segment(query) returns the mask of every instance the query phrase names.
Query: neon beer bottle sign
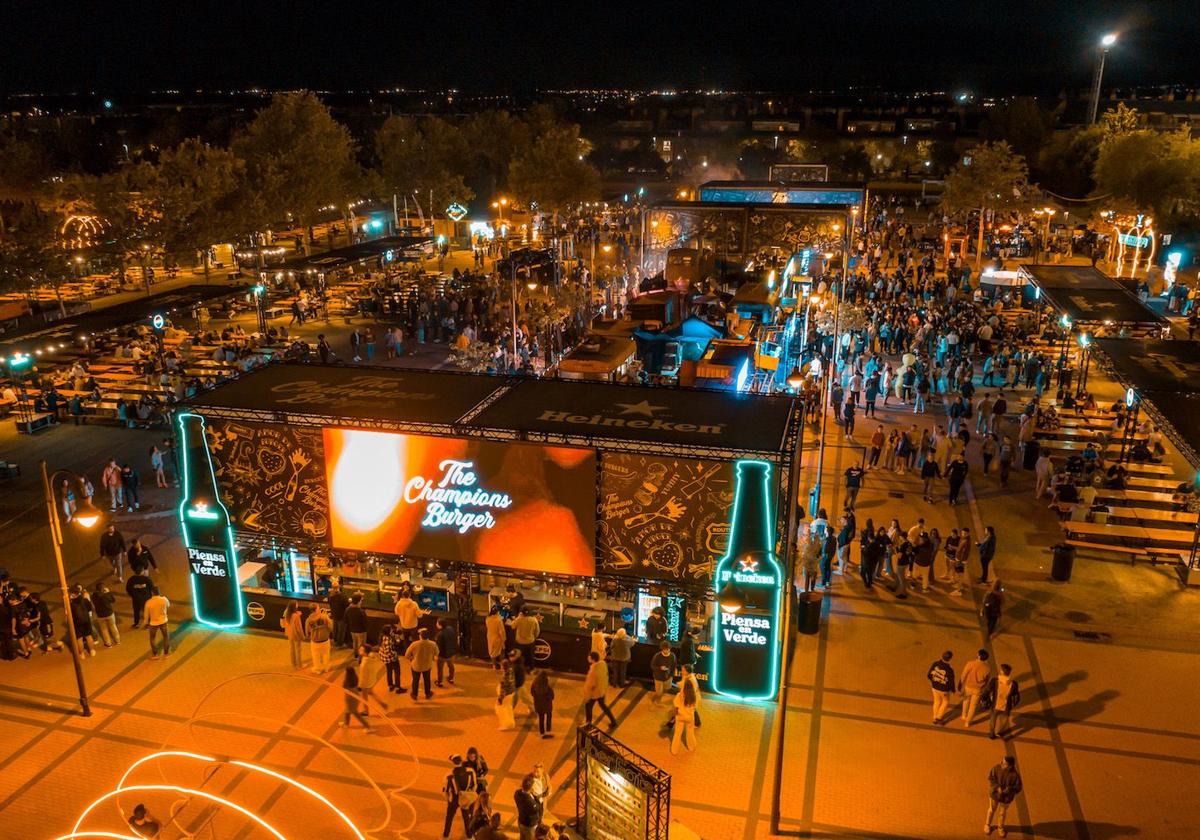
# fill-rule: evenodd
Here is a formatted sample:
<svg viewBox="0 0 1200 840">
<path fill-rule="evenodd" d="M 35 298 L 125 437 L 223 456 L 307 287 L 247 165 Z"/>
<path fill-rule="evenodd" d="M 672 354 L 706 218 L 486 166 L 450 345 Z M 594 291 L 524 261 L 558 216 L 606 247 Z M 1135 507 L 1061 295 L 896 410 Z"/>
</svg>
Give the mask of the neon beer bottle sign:
<svg viewBox="0 0 1200 840">
<path fill-rule="evenodd" d="M 776 695 L 780 652 L 781 570 L 774 553 L 774 533 L 770 486 L 771 464 L 765 461 L 743 460 L 736 463 L 736 489 L 731 515 L 730 534 L 726 553 L 716 565 L 715 582 L 718 600 L 714 621 L 712 684 L 717 693 L 744 700 L 771 699 Z"/>
<path fill-rule="evenodd" d="M 198 621 L 209 626 L 226 628 L 241 626 L 243 622 L 242 598 L 237 573 L 237 561 L 229 514 L 219 498 L 214 470 L 205 435 L 203 417 L 186 412 L 179 417 L 179 447 L 183 455 L 183 496 L 179 510 L 182 533 L 187 556 L 194 614 Z"/>
</svg>

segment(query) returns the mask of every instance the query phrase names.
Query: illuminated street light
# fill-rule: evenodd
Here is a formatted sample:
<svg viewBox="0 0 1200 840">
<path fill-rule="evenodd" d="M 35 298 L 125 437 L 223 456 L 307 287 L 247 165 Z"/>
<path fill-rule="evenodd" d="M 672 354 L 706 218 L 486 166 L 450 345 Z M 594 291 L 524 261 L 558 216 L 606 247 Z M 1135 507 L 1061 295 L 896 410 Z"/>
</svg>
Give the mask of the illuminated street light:
<svg viewBox="0 0 1200 840">
<path fill-rule="evenodd" d="M 1100 42 L 1099 54 L 1092 86 L 1088 120 L 1088 124 L 1094 124 L 1097 117 L 1101 86 L 1107 52 L 1117 41 L 1117 33 L 1108 33 L 1103 36 Z"/>
</svg>

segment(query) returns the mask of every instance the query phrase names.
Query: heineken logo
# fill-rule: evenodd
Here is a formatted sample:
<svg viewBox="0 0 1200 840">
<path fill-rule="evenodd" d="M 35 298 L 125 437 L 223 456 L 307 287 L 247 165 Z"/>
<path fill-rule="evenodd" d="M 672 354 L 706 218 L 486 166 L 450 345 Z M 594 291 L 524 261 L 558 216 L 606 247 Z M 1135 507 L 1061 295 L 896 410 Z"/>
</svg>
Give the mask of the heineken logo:
<svg viewBox="0 0 1200 840">
<path fill-rule="evenodd" d="M 662 412 L 667 412 L 667 406 L 655 405 L 646 400 L 635 403 L 614 403 L 615 415 L 596 414 L 586 415 L 567 411 L 545 410 L 539 417 L 539 421 L 575 425 L 580 425 L 674 432 L 690 432 L 719 435 L 725 432 L 725 423 L 709 424 L 681 423 L 657 416 Z"/>
<path fill-rule="evenodd" d="M 282 383 L 271 388 L 276 402 L 282 404 L 296 404 L 327 405 L 350 402 L 361 403 L 371 403 L 401 400 L 433 401 L 439 397 L 435 394 L 402 390 L 403 381 L 392 377 L 361 375 L 352 377 L 340 385 L 314 380 L 304 380 Z"/>
</svg>

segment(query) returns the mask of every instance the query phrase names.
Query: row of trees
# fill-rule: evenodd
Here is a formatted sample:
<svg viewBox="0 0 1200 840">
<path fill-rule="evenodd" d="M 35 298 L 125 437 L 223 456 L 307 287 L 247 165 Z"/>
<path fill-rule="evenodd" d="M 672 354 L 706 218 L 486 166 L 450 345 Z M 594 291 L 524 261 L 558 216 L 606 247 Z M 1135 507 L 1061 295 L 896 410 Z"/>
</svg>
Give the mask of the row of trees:
<svg viewBox="0 0 1200 840">
<path fill-rule="evenodd" d="M 367 142 L 359 143 L 311 92 L 279 94 L 224 148 L 190 138 L 158 154 L 157 159 L 128 162 L 107 175 L 61 175 L 50 170 L 36 145 L 28 140 L 0 136 L 0 202 L 0 257 L 0 281 L 19 285 L 64 274 L 67 264 L 58 233 L 64 218 L 75 213 L 102 218 L 104 249 L 119 257 L 123 266 L 148 252 L 161 253 L 171 261 L 187 261 L 213 243 L 244 240 L 246 235 L 285 221 L 305 229 L 334 209 L 346 217 L 355 199 L 372 198 L 390 202 L 393 195 L 404 196 L 427 217 L 441 213 L 452 202 L 466 203 L 474 197 L 474 187 L 504 191 L 521 204 L 555 212 L 571 204 L 599 197 L 599 174 L 585 161 L 590 148 L 575 125 L 560 121 L 549 108 L 535 107 L 521 118 L 502 111 L 481 112 L 456 123 L 439 117 L 389 116 Z"/>
</svg>

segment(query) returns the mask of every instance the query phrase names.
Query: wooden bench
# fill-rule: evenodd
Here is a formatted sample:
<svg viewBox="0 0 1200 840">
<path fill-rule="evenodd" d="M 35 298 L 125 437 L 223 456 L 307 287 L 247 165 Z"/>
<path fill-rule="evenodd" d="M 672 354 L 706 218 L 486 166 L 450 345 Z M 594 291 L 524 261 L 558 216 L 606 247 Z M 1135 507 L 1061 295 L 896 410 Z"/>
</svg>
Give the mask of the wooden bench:
<svg viewBox="0 0 1200 840">
<path fill-rule="evenodd" d="M 40 413 L 32 415 L 29 420 L 18 418 L 15 422 L 18 433 L 33 435 L 40 431 L 51 428 L 56 422 L 56 415 L 49 413 Z"/>
<path fill-rule="evenodd" d="M 1139 558 L 1154 565 L 1178 565 L 1186 562 L 1188 552 L 1154 547 L 1150 548 L 1137 548 L 1124 546 L 1094 543 L 1078 540 L 1068 539 L 1063 542 L 1077 549 L 1101 552 L 1108 552 L 1130 556 L 1130 564 L 1134 565 Z"/>
</svg>

